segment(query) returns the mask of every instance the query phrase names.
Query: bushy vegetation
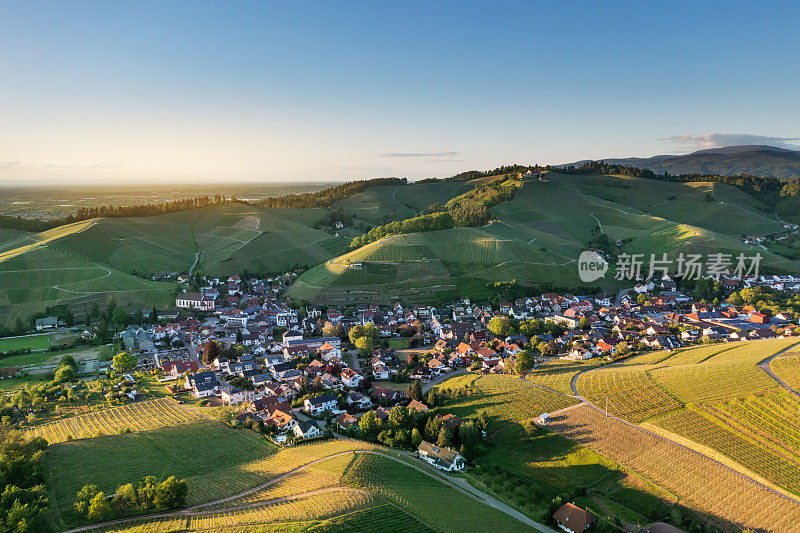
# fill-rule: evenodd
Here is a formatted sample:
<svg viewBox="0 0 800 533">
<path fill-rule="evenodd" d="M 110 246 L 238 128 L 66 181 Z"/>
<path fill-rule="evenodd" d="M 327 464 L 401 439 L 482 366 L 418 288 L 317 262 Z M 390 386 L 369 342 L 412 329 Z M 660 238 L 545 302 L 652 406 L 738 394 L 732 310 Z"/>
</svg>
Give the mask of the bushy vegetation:
<svg viewBox="0 0 800 533">
<path fill-rule="evenodd" d="M 145 476 L 137 484 L 129 483 L 118 486 L 113 496 L 107 495 L 92 484 L 85 485 L 76 495 L 74 506 L 75 513 L 80 519 L 90 522 L 100 522 L 122 517 L 138 514 L 180 508 L 186 506 L 188 490 L 188 483 L 185 479 L 179 480 L 172 476 L 168 477 L 162 481 L 153 476 Z"/>
<path fill-rule="evenodd" d="M 0 530 L 4 533 L 36 533 L 50 530 L 46 520 L 49 502 L 48 494 L 44 484 L 43 455 L 48 444 L 44 439 L 36 438 L 28 440 L 18 433 L 5 433 L 0 440 Z"/>
</svg>

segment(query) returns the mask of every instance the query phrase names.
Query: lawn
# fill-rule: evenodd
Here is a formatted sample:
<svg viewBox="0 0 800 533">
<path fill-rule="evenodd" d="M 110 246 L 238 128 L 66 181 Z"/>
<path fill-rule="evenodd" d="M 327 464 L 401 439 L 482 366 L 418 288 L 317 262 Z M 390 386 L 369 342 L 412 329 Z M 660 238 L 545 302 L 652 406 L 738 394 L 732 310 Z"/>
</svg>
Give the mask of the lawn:
<svg viewBox="0 0 800 533">
<path fill-rule="evenodd" d="M 45 350 L 50 347 L 51 339 L 51 334 L 47 333 L 45 334 L 30 335 L 21 337 L 14 337 L 0 338 L 0 353 L 15 350 L 25 349 L 36 350 Z"/>
</svg>

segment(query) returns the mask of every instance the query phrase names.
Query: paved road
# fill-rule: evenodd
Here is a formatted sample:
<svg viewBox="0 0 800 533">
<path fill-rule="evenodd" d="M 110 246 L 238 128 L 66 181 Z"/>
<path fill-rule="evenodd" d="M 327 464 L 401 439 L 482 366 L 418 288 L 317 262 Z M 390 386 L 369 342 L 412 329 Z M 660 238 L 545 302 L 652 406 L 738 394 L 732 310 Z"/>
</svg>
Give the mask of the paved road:
<svg viewBox="0 0 800 533">
<path fill-rule="evenodd" d="M 551 529 L 531 519 L 525 515 L 474 487 L 464 480 L 451 477 L 422 465 L 415 465 L 379 451 L 364 449 L 336 453 L 310 462 L 244 492 L 227 497 L 171 512 L 120 519 L 88 525 L 66 531 L 65 533 L 75 533 L 140 521 L 183 516 L 188 517 L 208 514 L 222 511 L 223 509 L 204 509 L 212 507 L 244 497 L 267 488 L 308 467 L 331 458 L 352 453 L 365 453 L 374 454 L 395 461 L 437 480 L 464 494 L 511 516 L 531 527 L 544 533 L 556 533 Z M 347 487 L 331 487 L 301 494 L 224 508 L 226 510 L 236 510 L 263 506 L 321 493 L 352 490 L 364 493 L 369 493 L 363 490 Z M 405 456 L 414 457 L 410 452 L 404 452 Z"/>
<path fill-rule="evenodd" d="M 797 397 L 800 397 L 800 393 L 775 374 L 771 368 L 770 363 L 777 357 L 797 347 L 797 345 L 793 345 L 759 363 L 758 366 L 782 386 Z"/>
<path fill-rule="evenodd" d="M 357 354 L 357 350 L 352 350 L 345 353 L 348 353 L 351 359 L 352 367 L 356 372 L 362 373 L 362 368 L 359 360 Z"/>
</svg>

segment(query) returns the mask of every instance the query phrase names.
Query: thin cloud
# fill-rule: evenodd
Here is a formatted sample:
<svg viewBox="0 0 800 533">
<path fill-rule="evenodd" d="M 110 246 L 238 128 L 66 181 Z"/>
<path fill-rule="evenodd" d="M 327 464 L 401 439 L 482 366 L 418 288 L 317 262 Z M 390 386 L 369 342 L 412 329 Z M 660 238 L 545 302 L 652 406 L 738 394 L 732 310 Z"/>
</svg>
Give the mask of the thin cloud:
<svg viewBox="0 0 800 533">
<path fill-rule="evenodd" d="M 462 155 L 458 152 L 450 151 L 448 152 L 420 153 L 414 152 L 401 152 L 385 153 L 379 154 L 380 157 L 395 158 L 407 158 L 430 157 L 452 157 Z"/>
<path fill-rule="evenodd" d="M 0 161 L 0 169 L 8 169 L 17 168 L 21 167 L 21 161 Z"/>
<path fill-rule="evenodd" d="M 800 149 L 798 145 L 788 143 L 791 141 L 799 141 L 800 137 L 783 137 L 746 134 L 722 133 L 714 132 L 716 133 L 679 135 L 668 137 L 660 140 L 668 143 L 685 145 L 687 149 L 692 149 L 697 150 L 702 149 L 719 148 L 727 146 L 756 145 L 766 145 L 789 149 Z"/>
</svg>

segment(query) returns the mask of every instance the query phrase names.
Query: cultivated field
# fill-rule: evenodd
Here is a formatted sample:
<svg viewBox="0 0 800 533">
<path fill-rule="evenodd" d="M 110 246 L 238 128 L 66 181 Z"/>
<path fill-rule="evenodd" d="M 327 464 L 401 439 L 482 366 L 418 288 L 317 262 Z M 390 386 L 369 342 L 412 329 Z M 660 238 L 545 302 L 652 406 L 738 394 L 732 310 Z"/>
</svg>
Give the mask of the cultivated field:
<svg viewBox="0 0 800 533">
<path fill-rule="evenodd" d="M 43 437 L 51 444 L 69 441 L 74 439 L 91 438 L 106 435 L 114 435 L 124 431 L 146 431 L 200 419 L 201 415 L 195 411 L 183 407 L 171 399 L 164 398 L 104 409 L 32 427 L 26 430 L 32 436 Z"/>
<path fill-rule="evenodd" d="M 440 531 L 521 531 L 527 529 L 523 524 L 511 517 L 486 505 L 474 498 L 450 487 L 440 481 L 410 467 L 387 458 L 370 454 L 359 454 L 356 460 L 347 473 L 346 482 L 357 487 L 362 487 L 386 498 L 423 522 Z M 459 510 L 456 512 L 442 512 L 442 509 Z"/>
<path fill-rule="evenodd" d="M 775 531 L 795 531 L 800 517 L 800 504 L 784 497 L 703 456 L 656 436 L 608 417 L 589 406 L 582 406 L 565 412 L 554 419 L 548 427 L 562 434 L 649 479 L 678 496 L 682 504 L 700 513 L 713 517 L 726 530 L 748 528 Z"/>
<path fill-rule="evenodd" d="M 523 382 L 519 377 L 511 375 L 485 375 L 465 374 L 450 379 L 437 386 L 437 390 L 445 390 L 462 391 L 464 395 L 447 404 L 445 410 L 461 417 L 472 417 L 484 412 L 489 419 L 492 433 L 514 422 L 519 422 L 575 404 L 578 400 Z"/>
<path fill-rule="evenodd" d="M 800 392 L 800 350 L 793 350 L 772 360 L 770 366 L 774 373 L 791 387 Z"/>
</svg>

